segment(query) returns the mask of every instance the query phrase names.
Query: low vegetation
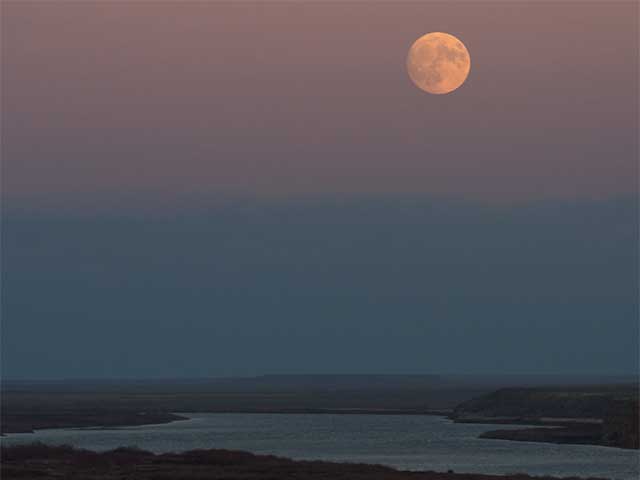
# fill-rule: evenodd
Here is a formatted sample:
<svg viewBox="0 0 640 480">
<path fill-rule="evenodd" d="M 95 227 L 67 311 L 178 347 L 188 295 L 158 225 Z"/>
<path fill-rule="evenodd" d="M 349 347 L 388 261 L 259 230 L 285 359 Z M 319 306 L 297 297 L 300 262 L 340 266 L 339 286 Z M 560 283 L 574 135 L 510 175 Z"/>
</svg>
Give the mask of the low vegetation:
<svg viewBox="0 0 640 480">
<path fill-rule="evenodd" d="M 47 446 L 42 444 L 2 447 L 2 479 L 63 479 L 76 480 L 82 479 L 109 480 L 114 479 L 161 480 L 285 480 L 289 479 L 306 480 L 336 479 L 341 480 L 526 480 L 533 478 L 522 474 L 503 476 L 430 472 L 406 472 L 379 465 L 325 462 L 321 461 L 297 461 L 269 455 L 255 455 L 247 452 L 226 450 L 196 450 L 179 453 L 156 454 L 130 447 L 124 447 L 101 453 L 64 446 Z M 552 477 L 535 477 L 541 479 Z"/>
</svg>

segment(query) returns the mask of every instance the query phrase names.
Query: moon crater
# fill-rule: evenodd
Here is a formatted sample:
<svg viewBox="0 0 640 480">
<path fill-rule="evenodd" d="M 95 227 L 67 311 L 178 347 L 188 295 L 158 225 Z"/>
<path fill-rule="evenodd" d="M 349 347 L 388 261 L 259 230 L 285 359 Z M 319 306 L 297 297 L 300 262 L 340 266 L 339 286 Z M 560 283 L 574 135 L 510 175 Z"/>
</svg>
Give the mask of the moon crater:
<svg viewBox="0 0 640 480">
<path fill-rule="evenodd" d="M 444 94 L 454 91 L 464 83 L 470 71 L 470 54 L 462 42 L 452 35 L 440 32 L 433 32 L 425 35 L 416 40 L 409 50 L 406 63 L 409 76 L 417 87 L 432 94 Z"/>
</svg>

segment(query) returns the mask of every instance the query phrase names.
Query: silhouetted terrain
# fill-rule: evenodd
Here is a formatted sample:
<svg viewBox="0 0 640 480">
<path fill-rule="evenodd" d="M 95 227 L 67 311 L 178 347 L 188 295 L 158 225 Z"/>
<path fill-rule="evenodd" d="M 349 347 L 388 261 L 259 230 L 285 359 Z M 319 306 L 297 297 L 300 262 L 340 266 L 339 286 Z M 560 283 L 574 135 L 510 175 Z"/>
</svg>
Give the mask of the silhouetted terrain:
<svg viewBox="0 0 640 480">
<path fill-rule="evenodd" d="M 322 479 L 377 480 L 526 480 L 534 477 L 523 475 L 494 476 L 490 475 L 399 471 L 385 466 L 361 464 L 338 463 L 319 461 L 296 461 L 269 455 L 255 455 L 247 452 L 223 450 L 197 450 L 180 453 L 155 454 L 134 448 L 119 448 L 111 451 L 100 453 L 63 446 L 53 447 L 39 444 L 2 448 L 2 479 L 46 479 L 50 478 L 110 480 L 126 478 L 144 480 L 211 480 L 215 479 L 236 480 L 279 480 L 290 479 L 309 480 Z"/>
<path fill-rule="evenodd" d="M 638 400 L 638 385 L 633 383 L 621 385 L 600 385 L 522 388 L 505 388 L 462 403 L 454 409 L 457 420 L 470 419 L 477 417 L 514 417 L 523 419 L 545 417 L 568 418 L 603 418 L 603 414 L 613 408 L 617 402 Z"/>
<path fill-rule="evenodd" d="M 536 424 L 557 428 L 529 428 L 518 430 L 496 430 L 484 433 L 481 438 L 489 438 L 528 441 L 538 441 L 558 443 L 575 443 L 594 444 L 627 448 L 640 448 L 638 432 L 639 428 L 638 414 L 640 407 L 637 383 L 636 384 L 611 385 L 533 388 L 506 388 L 466 401 L 456 407 L 451 416 L 457 422 L 475 423 Z"/>
</svg>

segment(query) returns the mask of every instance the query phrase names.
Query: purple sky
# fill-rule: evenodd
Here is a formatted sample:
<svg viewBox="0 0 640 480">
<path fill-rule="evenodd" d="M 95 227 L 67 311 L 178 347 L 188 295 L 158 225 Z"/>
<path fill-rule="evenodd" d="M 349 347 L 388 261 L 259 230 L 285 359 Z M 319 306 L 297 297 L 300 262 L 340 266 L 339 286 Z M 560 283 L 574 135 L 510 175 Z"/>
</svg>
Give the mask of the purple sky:
<svg viewBox="0 0 640 480">
<path fill-rule="evenodd" d="M 295 2 L 228 2 L 166 1 L 2 1 L 2 366 L 6 378 L 197 376 L 282 373 L 638 373 L 638 2 L 593 2 Z M 412 41 L 431 30 L 451 33 L 467 44 L 472 64 L 468 81 L 451 95 L 429 95 L 415 88 L 405 72 L 405 58 Z"/>
<path fill-rule="evenodd" d="M 635 193 L 637 168 L 638 90 L 637 3 L 595 2 L 476 2 L 397 2 L 258 2 L 14 2 L 3 4 L 3 149 L 6 197 L 20 206 L 92 205 L 126 207 L 133 202 L 164 206 L 211 197 L 289 198 L 346 195 L 423 195 L 498 202 L 604 198 Z M 413 87 L 403 67 L 409 45 L 428 31 L 446 31 L 463 39 L 472 56 L 472 69 L 466 84 L 452 95 L 431 96 Z"/>
</svg>

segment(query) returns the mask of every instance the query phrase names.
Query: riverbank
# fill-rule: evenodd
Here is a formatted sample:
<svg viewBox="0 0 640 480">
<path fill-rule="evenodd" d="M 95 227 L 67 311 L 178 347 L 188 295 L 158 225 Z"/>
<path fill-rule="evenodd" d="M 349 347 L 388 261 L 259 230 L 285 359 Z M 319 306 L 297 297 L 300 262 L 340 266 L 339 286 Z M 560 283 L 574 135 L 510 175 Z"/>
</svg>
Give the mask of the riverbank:
<svg viewBox="0 0 640 480">
<path fill-rule="evenodd" d="M 89 427 L 102 428 L 108 428 L 162 424 L 189 419 L 186 417 L 172 413 L 135 411 L 119 412 L 100 411 L 91 413 L 85 412 L 68 412 L 39 414 L 34 412 L 24 415 L 9 415 L 3 416 L 2 427 L 2 435 L 13 433 L 32 433 L 36 430 L 66 428 L 85 428 Z"/>
<path fill-rule="evenodd" d="M 168 423 L 186 418 L 171 412 L 215 413 L 404 415 L 443 415 L 459 423 L 502 424 L 523 424 L 523 429 L 494 430 L 483 433 L 481 438 L 525 441 L 613 446 L 625 448 L 638 448 L 638 401 L 637 384 L 522 388 L 494 389 L 490 385 L 453 384 L 428 378 L 349 376 L 345 379 L 331 376 L 286 377 L 192 381 L 86 382 L 60 382 L 56 383 L 18 382 L 3 384 L 0 433 L 22 433 L 45 429 L 89 427 L 106 428 Z M 534 430 L 533 425 L 546 427 Z"/>
<path fill-rule="evenodd" d="M 168 422 L 181 419 L 172 412 L 215 413 L 274 413 L 291 414 L 310 413 L 385 415 L 447 415 L 461 402 L 487 392 L 487 387 L 464 386 L 443 388 L 430 385 L 431 378 L 404 379 L 407 385 L 396 385 L 400 380 L 391 378 L 388 386 L 376 378 L 318 379 L 312 377 L 304 382 L 297 378 L 286 383 L 281 379 L 271 380 L 267 379 L 182 381 L 98 382 L 62 382 L 52 383 L 24 382 L 4 383 L 1 392 L 2 409 L 0 423 L 1 433 L 21 433 L 50 428 L 109 427 L 130 426 Z"/>
<path fill-rule="evenodd" d="M 87 414 L 64 413 L 58 414 L 33 414 L 18 416 L 6 416 L 7 420 L 2 425 L 2 435 L 14 433 L 32 433 L 37 430 L 60 428 L 108 428 L 162 424 L 189 419 L 188 417 L 172 413 L 156 412 L 135 412 L 98 412 Z M 451 414 L 451 410 L 414 410 L 392 409 L 358 409 L 354 408 L 338 409 L 291 408 L 287 409 L 254 409 L 212 408 L 207 410 L 193 413 L 282 414 L 321 414 L 354 415 L 422 415 L 447 416 Z"/>
<path fill-rule="evenodd" d="M 626 448 L 621 446 L 607 445 L 602 441 L 602 427 L 597 425 L 583 424 L 585 425 L 576 425 L 569 427 L 558 427 L 528 428 L 513 430 L 500 429 L 496 430 L 488 431 L 480 435 L 479 438 L 488 439 L 494 439 L 531 442 L 538 442 L 562 444 L 578 444 L 608 446 L 619 448 Z"/>
<path fill-rule="evenodd" d="M 479 438 L 566 444 L 588 444 L 629 449 L 640 449 L 639 428 L 639 417 L 640 407 L 637 384 L 615 386 L 520 388 L 501 389 L 465 402 L 457 406 L 450 418 L 458 423 L 526 425 L 523 429 L 502 429 L 489 431 L 482 434 Z M 531 428 L 531 426 L 539 426 L 545 428 Z"/>
<path fill-rule="evenodd" d="M 427 471 L 419 472 L 402 471 L 379 465 L 325 462 L 321 461 L 298 461 L 270 455 L 257 455 L 242 451 L 220 450 L 196 450 L 179 453 L 156 454 L 134 448 L 121 448 L 101 453 L 64 446 L 47 446 L 42 444 L 2 447 L 1 475 L 3 479 L 33 479 L 63 478 L 71 480 L 88 478 L 106 480 L 125 478 L 140 480 L 166 480 L 178 478 L 185 480 L 223 479 L 246 480 L 266 480 L 290 478 L 300 480 L 340 479 L 361 480 L 507 480 L 550 479 L 555 477 L 532 477 L 524 474 L 496 475 L 468 474 L 451 472 L 445 473 Z"/>
</svg>

